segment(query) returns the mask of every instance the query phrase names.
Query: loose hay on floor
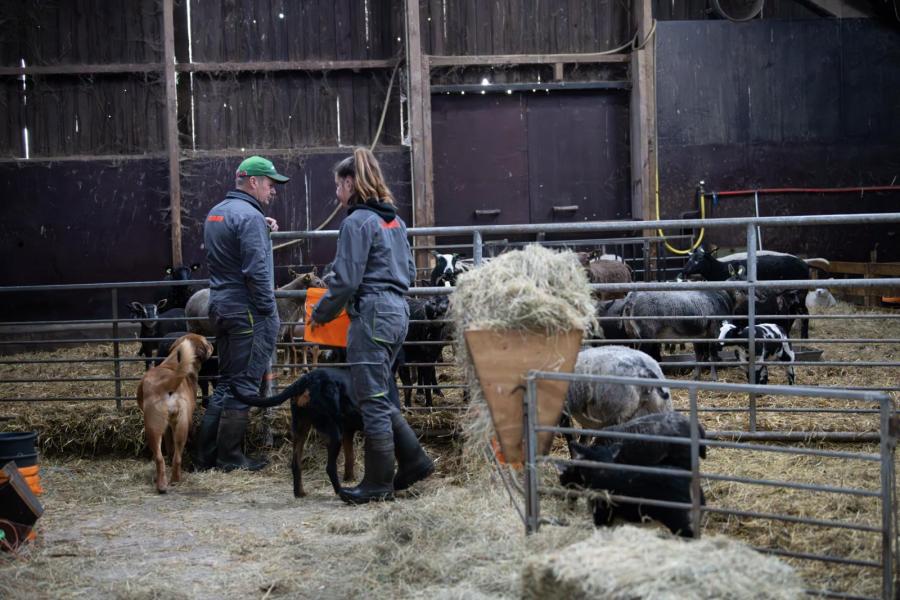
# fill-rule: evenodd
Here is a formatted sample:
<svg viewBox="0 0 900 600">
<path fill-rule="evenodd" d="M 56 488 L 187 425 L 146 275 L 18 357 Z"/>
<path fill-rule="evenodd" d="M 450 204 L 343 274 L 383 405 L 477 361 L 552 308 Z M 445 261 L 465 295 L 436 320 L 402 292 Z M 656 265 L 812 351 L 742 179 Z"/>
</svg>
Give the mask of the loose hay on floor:
<svg viewBox="0 0 900 600">
<path fill-rule="evenodd" d="M 689 598 L 717 600 L 722 598 L 787 600 L 804 597 L 803 582 L 791 568 L 774 557 L 763 555 L 734 540 L 719 535 L 691 542 L 661 535 L 651 530 L 629 526 L 599 530 L 586 540 L 529 561 L 522 576 L 522 597 L 531 600 L 550 598 L 590 599 L 599 598 L 619 599 L 652 598 L 661 600 Z"/>
</svg>

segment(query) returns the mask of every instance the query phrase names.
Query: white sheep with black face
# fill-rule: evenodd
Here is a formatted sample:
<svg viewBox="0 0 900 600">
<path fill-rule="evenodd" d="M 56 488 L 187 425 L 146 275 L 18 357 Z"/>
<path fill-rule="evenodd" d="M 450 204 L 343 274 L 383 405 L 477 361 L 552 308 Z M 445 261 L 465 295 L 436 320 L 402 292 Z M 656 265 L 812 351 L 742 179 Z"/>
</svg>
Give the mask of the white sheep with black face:
<svg viewBox="0 0 900 600">
<path fill-rule="evenodd" d="M 575 381 L 570 384 L 566 399 L 566 414 L 586 428 L 597 429 L 619 424 L 641 416 L 673 410 L 669 389 L 661 386 L 654 387 L 583 381 Z M 643 352 L 622 346 L 609 345 L 582 350 L 578 356 L 575 367 L 576 374 L 654 379 L 664 379 L 663 373 L 655 360 Z"/>
</svg>

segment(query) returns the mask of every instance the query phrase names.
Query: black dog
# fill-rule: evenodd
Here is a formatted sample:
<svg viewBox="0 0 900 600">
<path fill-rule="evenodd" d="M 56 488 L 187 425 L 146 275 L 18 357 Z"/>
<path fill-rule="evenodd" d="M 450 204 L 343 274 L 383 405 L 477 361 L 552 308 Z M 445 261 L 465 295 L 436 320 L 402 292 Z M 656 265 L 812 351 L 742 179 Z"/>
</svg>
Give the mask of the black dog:
<svg viewBox="0 0 900 600">
<path fill-rule="evenodd" d="M 290 398 L 296 399 L 291 403 L 292 421 L 293 451 L 291 467 L 292 471 L 294 496 L 299 498 L 306 495 L 302 485 L 302 463 L 303 450 L 310 428 L 314 427 L 318 433 L 327 439 L 327 461 L 326 472 L 336 494 L 341 490 L 337 474 L 337 457 L 342 445 L 344 450 L 344 480 L 354 480 L 353 433 L 363 430 L 362 417 L 354 394 L 349 370 L 336 368 L 318 368 L 304 375 L 277 395 L 268 398 L 248 397 L 242 395 L 231 385 L 232 393 L 242 402 L 251 406 L 272 407 L 280 404 Z M 390 396 L 399 409 L 399 393 L 392 379 Z"/>
</svg>

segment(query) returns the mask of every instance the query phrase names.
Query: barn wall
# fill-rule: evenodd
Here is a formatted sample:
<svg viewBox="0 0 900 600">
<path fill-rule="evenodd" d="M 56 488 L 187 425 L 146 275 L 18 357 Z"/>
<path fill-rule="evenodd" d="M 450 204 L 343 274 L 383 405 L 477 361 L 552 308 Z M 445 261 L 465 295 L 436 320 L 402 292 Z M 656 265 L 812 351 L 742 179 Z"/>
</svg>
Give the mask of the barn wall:
<svg viewBox="0 0 900 600">
<path fill-rule="evenodd" d="M 132 159 L 117 161 L 71 161 L 0 164 L 0 249 L 0 286 L 155 280 L 162 279 L 169 264 L 169 213 L 167 167 L 164 159 Z M 331 167 L 347 153 L 338 151 L 273 157 L 279 169 L 292 179 L 281 187 L 269 212 L 284 230 L 300 230 L 319 225 L 333 211 L 334 185 Z M 234 170 L 241 156 L 189 161 L 185 166 L 183 185 L 184 264 L 201 263 L 204 267 L 195 276 L 207 277 L 201 232 L 206 214 L 232 187 Z M 109 291 L 6 295 L 0 303 L 0 320 L 101 316 L 110 314 Z M 289 280 L 288 269 L 329 262 L 334 255 L 334 241 L 321 241 L 311 247 L 306 243 L 276 252 L 276 277 L 279 284 Z M 382 165 L 395 193 L 402 217 L 408 220 L 411 212 L 408 151 L 389 149 L 380 154 Z M 151 289 L 120 292 L 120 311 L 131 299 L 150 300 L 156 295 Z M 337 215 L 328 228 L 338 227 L 344 215 Z"/>
<path fill-rule="evenodd" d="M 900 169 L 900 36 L 871 20 L 813 20 L 809 21 L 760 21 L 744 24 L 719 21 L 658 23 L 657 93 L 662 217 L 673 218 L 696 207 L 692 197 L 698 180 L 706 180 L 708 190 L 749 189 L 764 187 L 830 187 L 892 184 Z M 784 228 L 762 230 L 766 248 L 848 260 L 865 260 L 877 242 L 880 260 L 900 260 L 897 226 L 863 228 L 846 226 L 817 230 L 815 235 Z M 760 201 L 762 215 L 818 214 L 895 211 L 900 194 L 763 196 Z M 714 217 L 753 215 L 752 198 L 722 199 L 708 211 Z M 732 247 L 743 232 L 709 232 L 713 241 Z"/>
</svg>

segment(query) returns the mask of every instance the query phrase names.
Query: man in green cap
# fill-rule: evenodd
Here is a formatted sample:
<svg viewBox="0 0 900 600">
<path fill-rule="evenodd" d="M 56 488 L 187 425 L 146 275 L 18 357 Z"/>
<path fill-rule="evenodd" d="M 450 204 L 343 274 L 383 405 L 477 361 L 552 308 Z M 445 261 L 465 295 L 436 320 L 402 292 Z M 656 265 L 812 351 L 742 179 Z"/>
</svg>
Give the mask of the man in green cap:
<svg viewBox="0 0 900 600">
<path fill-rule="evenodd" d="M 217 326 L 216 346 L 219 357 L 220 378 L 201 423 L 198 438 L 198 465 L 202 470 L 215 467 L 227 471 L 238 469 L 260 470 L 267 462 L 248 458 L 242 453 L 242 441 L 249 422 L 249 406 L 238 401 L 231 392 L 230 384 L 247 395 L 257 394 L 273 353 L 280 324 L 274 296 L 274 272 L 270 230 L 277 231 L 277 221 L 263 215 L 263 207 L 267 207 L 276 196 L 276 185 L 287 182 L 289 178 L 278 173 L 270 160 L 254 155 L 240 163 L 235 176 L 235 189 L 210 211 L 205 221 L 204 238 L 209 271 L 210 289 L 209 317 Z"/>
</svg>

